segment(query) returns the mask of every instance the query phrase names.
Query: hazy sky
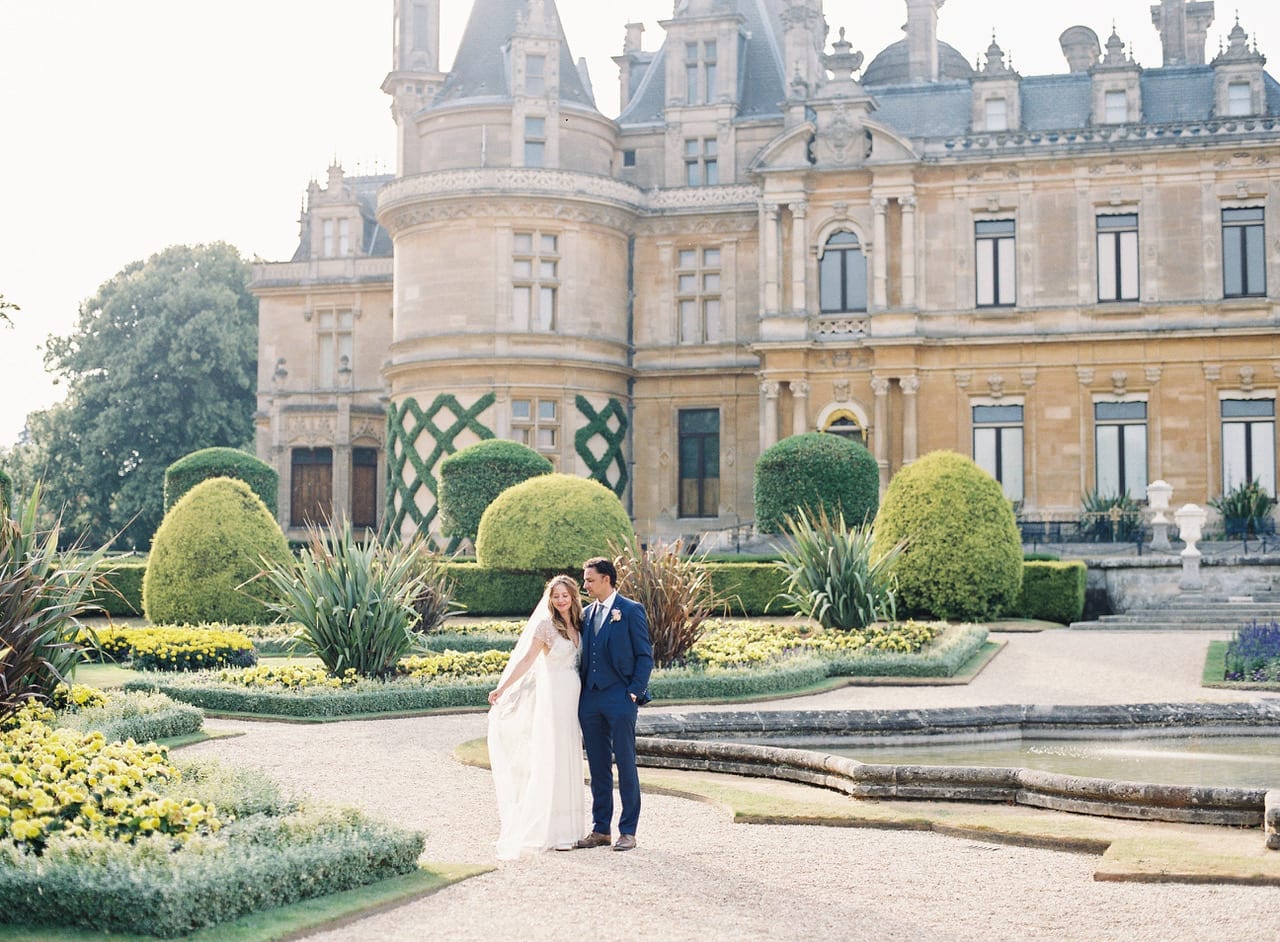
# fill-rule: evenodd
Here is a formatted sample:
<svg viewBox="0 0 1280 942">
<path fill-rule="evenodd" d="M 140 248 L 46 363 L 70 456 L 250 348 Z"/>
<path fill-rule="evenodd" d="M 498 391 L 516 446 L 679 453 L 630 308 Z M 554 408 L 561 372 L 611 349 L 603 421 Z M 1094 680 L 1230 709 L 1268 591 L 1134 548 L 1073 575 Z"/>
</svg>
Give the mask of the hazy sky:
<svg viewBox="0 0 1280 942">
<path fill-rule="evenodd" d="M 28 412 L 48 406 L 62 395 L 43 372 L 43 340 L 72 330 L 79 305 L 123 266 L 174 244 L 228 240 L 250 259 L 285 260 L 295 250 L 300 202 L 309 179 L 320 178 L 335 155 L 350 173 L 388 171 L 394 167 L 394 130 L 381 82 L 390 65 L 392 0 L 220 0 L 216 4 L 153 0 L 0 0 L 0 175 L 5 191 L 0 229 L 0 293 L 22 307 L 13 330 L 0 327 L 0 446 L 16 441 Z M 1077 0 L 1066 8 L 1031 0 L 949 0 L 941 11 L 939 35 L 972 61 L 984 53 L 993 33 L 1023 75 L 1067 71 L 1056 39 L 1068 25 L 1087 24 L 1105 41 L 1114 25 L 1141 65 L 1159 67 L 1162 53 L 1146 0 Z M 607 115 L 617 114 L 617 72 L 610 58 L 620 52 L 627 22 L 644 22 L 647 50 L 662 43 L 658 21 L 671 15 L 673 0 L 558 0 L 573 56 L 587 58 L 598 104 Z M 906 6 L 898 0 L 828 0 L 824 6 L 833 37 L 841 25 L 867 58 L 900 37 Z M 1209 43 L 1210 58 L 1238 15 L 1242 25 L 1278 63 L 1280 55 L 1280 4 L 1273 0 L 1219 1 Z M 471 6 L 469 0 L 444 0 L 442 58 L 449 65 Z"/>
</svg>

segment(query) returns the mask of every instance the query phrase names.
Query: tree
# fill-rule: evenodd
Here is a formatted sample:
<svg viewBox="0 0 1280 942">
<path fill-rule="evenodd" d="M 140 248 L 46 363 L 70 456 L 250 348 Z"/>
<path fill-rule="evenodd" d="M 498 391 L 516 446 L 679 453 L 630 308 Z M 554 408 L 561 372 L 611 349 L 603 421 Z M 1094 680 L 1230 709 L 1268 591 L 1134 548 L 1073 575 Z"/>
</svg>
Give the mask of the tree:
<svg viewBox="0 0 1280 942">
<path fill-rule="evenodd" d="M 146 548 L 163 515 L 163 477 L 166 468 L 181 456 L 209 446 L 243 447 L 252 440 L 256 389 L 257 303 L 247 289 L 251 267 L 230 244 L 217 243 L 203 246 L 172 246 L 146 260 L 129 264 L 83 305 L 73 334 L 49 339 L 45 366 L 70 385 L 65 403 L 47 412 L 28 432 L 44 461 L 49 506 L 63 509 L 68 528 L 91 543 L 104 542 L 120 531 L 116 548 Z"/>
</svg>

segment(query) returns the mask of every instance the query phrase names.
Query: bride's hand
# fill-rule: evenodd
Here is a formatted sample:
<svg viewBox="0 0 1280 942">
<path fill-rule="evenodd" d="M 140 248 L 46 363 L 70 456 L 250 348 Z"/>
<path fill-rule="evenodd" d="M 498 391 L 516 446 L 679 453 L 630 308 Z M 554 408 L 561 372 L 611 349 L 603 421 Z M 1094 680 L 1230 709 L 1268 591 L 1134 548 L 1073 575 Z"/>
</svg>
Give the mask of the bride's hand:
<svg viewBox="0 0 1280 942">
<path fill-rule="evenodd" d="M 499 698 L 500 694 L 498 690 L 494 689 L 488 693 L 488 701 L 490 705 L 495 704 Z"/>
</svg>

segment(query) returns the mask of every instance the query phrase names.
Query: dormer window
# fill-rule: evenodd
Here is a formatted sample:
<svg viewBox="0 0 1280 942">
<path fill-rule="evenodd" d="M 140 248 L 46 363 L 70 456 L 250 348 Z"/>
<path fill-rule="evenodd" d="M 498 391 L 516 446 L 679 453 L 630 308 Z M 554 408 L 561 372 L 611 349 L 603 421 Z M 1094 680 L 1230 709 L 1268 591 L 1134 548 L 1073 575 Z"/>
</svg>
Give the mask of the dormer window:
<svg viewBox="0 0 1280 942">
<path fill-rule="evenodd" d="M 696 42 L 685 43 L 686 104 L 691 105 L 713 103 L 716 96 L 717 66 L 717 45 L 715 41 L 707 41 L 700 44 Z"/>
<path fill-rule="evenodd" d="M 526 117 L 524 123 L 524 166 L 538 168 L 544 166 L 544 162 L 546 142 L 546 119 L 542 117 Z"/>
<path fill-rule="evenodd" d="M 1122 90 L 1105 92 L 1104 101 L 1104 122 L 1110 124 L 1120 124 L 1128 121 L 1128 104 L 1126 92 Z"/>
<path fill-rule="evenodd" d="M 1230 82 L 1227 87 L 1227 116 L 1246 116 L 1252 113 L 1252 88 L 1248 82 Z"/>
<path fill-rule="evenodd" d="M 546 60 L 544 55 L 527 55 L 526 60 L 526 69 L 525 90 L 527 95 L 544 95 L 546 88 Z"/>
<path fill-rule="evenodd" d="M 1008 130 L 1008 104 L 1005 98 L 993 98 L 985 101 L 985 130 L 990 131 L 1003 131 Z"/>
<path fill-rule="evenodd" d="M 325 219 L 322 224 L 322 257 L 344 257 L 351 254 L 350 237 L 350 219 Z"/>
</svg>

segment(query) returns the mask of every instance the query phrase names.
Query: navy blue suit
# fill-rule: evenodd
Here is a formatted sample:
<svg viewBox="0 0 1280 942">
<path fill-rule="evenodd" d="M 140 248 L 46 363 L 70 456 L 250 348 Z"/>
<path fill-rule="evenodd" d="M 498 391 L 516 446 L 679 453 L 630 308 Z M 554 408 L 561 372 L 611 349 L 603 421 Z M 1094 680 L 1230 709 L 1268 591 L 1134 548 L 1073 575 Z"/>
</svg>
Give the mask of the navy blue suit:
<svg viewBox="0 0 1280 942">
<path fill-rule="evenodd" d="M 641 604 L 617 595 L 597 635 L 592 629 L 596 613 L 604 603 L 594 602 L 585 608 L 580 667 L 582 687 L 579 705 L 579 718 L 591 776 L 593 831 L 610 835 L 613 810 L 613 766 L 616 761 L 622 808 L 618 832 L 635 836 L 640 809 L 640 789 L 636 760 L 635 729 L 638 706 L 630 697 L 646 692 L 653 665 L 653 659 L 646 612 Z"/>
</svg>

